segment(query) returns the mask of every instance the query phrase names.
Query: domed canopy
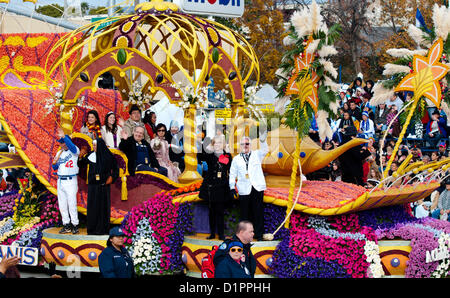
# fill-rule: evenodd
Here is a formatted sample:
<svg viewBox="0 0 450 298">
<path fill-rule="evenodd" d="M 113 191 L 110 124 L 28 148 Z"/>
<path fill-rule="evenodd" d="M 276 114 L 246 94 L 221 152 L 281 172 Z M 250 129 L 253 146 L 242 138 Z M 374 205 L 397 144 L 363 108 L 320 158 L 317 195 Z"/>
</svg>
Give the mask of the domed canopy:
<svg viewBox="0 0 450 298">
<path fill-rule="evenodd" d="M 253 49 L 245 38 L 226 27 L 216 22 L 180 12 L 174 3 L 156 1 L 137 5 L 135 15 L 118 16 L 99 21 L 80 28 L 70 33 L 55 46 L 52 51 L 59 47 L 63 49 L 62 53 L 54 63 L 47 65 L 49 80 L 55 72 L 60 72 L 65 79 L 63 97 L 66 103 L 75 102 L 84 90 L 91 89 L 95 92 L 98 87 L 97 81 L 102 74 L 108 72 L 114 77 L 115 87 L 121 92 L 123 100 L 128 100 L 128 94 L 136 81 L 140 83 L 142 95 L 155 96 L 160 90 L 173 102 L 180 101 L 184 89 L 177 90 L 174 84 L 193 87 L 197 89 L 208 85 L 213 81 L 215 90 L 228 89 L 232 101 L 238 102 L 244 100 L 244 86 L 248 83 L 259 83 L 259 64 Z M 75 65 L 68 65 L 65 60 L 75 53 L 84 57 Z"/>
</svg>

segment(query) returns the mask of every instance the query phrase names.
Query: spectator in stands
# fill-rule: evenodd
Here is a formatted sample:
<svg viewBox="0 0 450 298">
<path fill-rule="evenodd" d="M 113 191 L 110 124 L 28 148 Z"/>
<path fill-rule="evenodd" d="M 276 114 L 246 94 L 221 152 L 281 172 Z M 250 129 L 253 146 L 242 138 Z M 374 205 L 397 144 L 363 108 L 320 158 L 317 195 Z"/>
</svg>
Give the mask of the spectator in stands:
<svg viewBox="0 0 450 298">
<path fill-rule="evenodd" d="M 355 101 L 352 98 L 352 101 L 350 101 L 350 111 L 351 115 L 354 119 L 359 121 L 362 120 L 362 115 Z"/>
<path fill-rule="evenodd" d="M 5 180 L 6 180 L 6 184 L 7 186 L 5 192 L 11 192 L 9 191 L 19 190 L 19 185 L 16 179 L 14 179 L 14 177 L 10 175 L 8 175 Z"/>
<path fill-rule="evenodd" d="M 156 127 L 156 123 L 157 117 L 155 112 L 148 110 L 146 110 L 144 115 L 143 122 L 145 126 L 147 133 L 150 137 L 150 139 L 154 139 L 157 134 Z"/>
<path fill-rule="evenodd" d="M 412 160 L 412 162 L 420 161 L 422 158 L 422 153 L 420 149 L 420 148 L 417 147 L 417 145 L 414 145 L 412 149 L 411 147 L 411 154 L 413 155 Z"/>
<path fill-rule="evenodd" d="M 424 136 L 424 140 L 428 143 L 431 148 L 436 148 L 440 140 L 447 137 L 446 126 L 446 122 L 440 115 L 439 111 L 436 109 L 432 114 L 431 120 L 427 123 L 426 130 L 426 132 Z"/>
<path fill-rule="evenodd" d="M 331 181 L 342 181 L 342 172 L 340 168 L 340 164 L 338 160 L 336 160 L 332 162 L 332 169 L 330 175 Z"/>
<path fill-rule="evenodd" d="M 424 164 L 428 164 L 431 160 L 430 156 L 428 154 L 424 154 L 422 158 L 422 160 Z"/>
<path fill-rule="evenodd" d="M 160 166 L 166 168 L 168 172 L 168 178 L 173 181 L 178 183 L 178 177 L 181 173 L 179 167 L 178 169 L 178 164 L 174 164 L 169 157 L 169 144 L 165 138 L 167 130 L 165 124 L 160 123 L 156 126 L 157 136 L 151 140 L 150 145 L 154 152 Z"/>
<path fill-rule="evenodd" d="M 314 142 L 319 143 L 320 143 L 319 130 L 316 117 L 313 115 L 312 114 L 311 125 L 309 131 L 309 136 Z"/>
<path fill-rule="evenodd" d="M 166 168 L 160 166 L 150 145 L 144 138 L 145 132 L 144 126 L 135 126 L 133 130 L 133 135 L 129 136 L 126 130 L 122 130 L 121 141 L 119 147 L 120 150 L 124 152 L 128 159 L 128 170 L 131 176 L 134 176 L 136 171 L 150 171 L 159 173 L 165 176 L 167 176 L 168 173 Z"/>
<path fill-rule="evenodd" d="M 439 148 L 439 153 L 441 158 L 443 157 L 447 157 L 446 144 L 446 140 L 445 142 L 444 140 L 440 142 L 439 146 L 438 150 Z"/>
<path fill-rule="evenodd" d="M 355 79 L 351 85 L 349 89 L 351 92 L 351 96 L 354 96 L 356 93 L 357 88 L 361 88 L 364 87 L 363 82 L 363 80 L 361 76 L 359 74 Z"/>
<path fill-rule="evenodd" d="M 359 137 L 366 138 L 364 139 L 373 138 L 375 135 L 375 129 L 373 121 L 369 118 L 369 116 L 368 112 L 364 111 L 362 114 L 362 120 L 360 123 L 359 133 Z"/>
<path fill-rule="evenodd" d="M 432 211 L 431 215 L 433 218 L 450 221 L 450 215 L 449 217 L 450 209 L 450 180 L 448 177 L 445 182 L 445 188 L 441 193 L 438 200 L 436 209 Z"/>
<path fill-rule="evenodd" d="M 365 90 L 366 94 L 370 95 L 370 98 L 373 97 L 373 91 L 372 91 L 374 84 L 373 80 L 367 80 L 366 83 L 366 87 L 365 85 L 363 89 Z"/>
<path fill-rule="evenodd" d="M 93 110 L 89 110 L 87 114 L 87 118 L 85 122 L 80 131 L 80 132 L 89 136 L 92 140 L 103 137 L 102 136 L 101 131 L 101 124 L 99 116 L 97 111 Z"/>
<path fill-rule="evenodd" d="M 400 111 L 401 110 L 403 106 L 403 102 L 400 98 L 398 93 L 394 93 L 390 99 L 386 101 L 386 107 L 387 105 L 388 109 L 391 109 L 394 104 L 396 106 L 398 111 Z"/>
<path fill-rule="evenodd" d="M 129 110 L 130 118 L 126 120 L 121 130 L 127 132 L 127 136 L 132 136 L 134 133 L 134 128 L 138 126 L 140 126 L 144 127 L 144 123 L 143 122 L 141 118 L 141 112 L 140 108 L 136 105 L 132 105 Z M 148 133 L 144 128 L 144 138 L 147 143 L 150 143 L 150 137 Z"/>
<path fill-rule="evenodd" d="M 437 151 L 433 151 L 432 153 L 431 151 L 431 157 L 430 155 L 431 162 L 434 162 L 439 161 L 440 157 L 439 153 Z"/>
<path fill-rule="evenodd" d="M 361 113 L 366 112 L 369 114 L 369 118 L 372 120 L 374 120 L 374 118 L 375 108 L 371 106 L 369 101 L 370 99 L 370 95 L 366 93 L 365 93 L 362 98 L 363 101 L 362 102 L 360 107 Z"/>
<path fill-rule="evenodd" d="M 387 116 L 389 112 L 389 108 L 388 110 L 385 103 L 381 103 L 381 104 L 377 106 L 374 116 L 374 121 L 376 134 L 380 135 L 383 132 L 387 129 Z"/>
<path fill-rule="evenodd" d="M 342 106 L 342 111 L 343 113 L 348 112 L 350 112 L 350 108 L 348 100 L 347 102 L 345 102 Z M 342 113 L 341 117 L 343 115 Z"/>
<path fill-rule="evenodd" d="M 398 113 L 397 105 L 393 104 L 390 107 L 390 108 L 389 112 L 386 118 L 388 127 L 390 126 L 388 133 L 391 137 L 398 137 L 401 131 L 400 123 L 398 117 L 396 117 Z"/>
<path fill-rule="evenodd" d="M 107 113 L 105 117 L 104 124 L 101 129 L 101 134 L 103 139 L 108 147 L 114 149 L 118 149 L 120 143 L 120 139 L 122 128 L 121 126 L 117 124 L 117 119 L 115 114 L 112 111 Z M 123 125 L 123 119 L 121 122 L 122 122 Z"/>
<path fill-rule="evenodd" d="M 345 128 L 351 126 L 355 127 L 354 121 L 353 120 L 349 111 L 345 111 L 342 118 L 341 118 L 336 121 L 335 130 L 334 134 L 333 139 L 339 143 L 343 142 L 342 141 L 342 138 L 345 131 Z"/>
<path fill-rule="evenodd" d="M 428 202 L 424 202 L 424 200 L 423 199 L 416 202 L 417 203 L 415 209 L 414 208 L 414 213 L 416 218 L 424 218 L 429 216 L 429 209 Z"/>
</svg>

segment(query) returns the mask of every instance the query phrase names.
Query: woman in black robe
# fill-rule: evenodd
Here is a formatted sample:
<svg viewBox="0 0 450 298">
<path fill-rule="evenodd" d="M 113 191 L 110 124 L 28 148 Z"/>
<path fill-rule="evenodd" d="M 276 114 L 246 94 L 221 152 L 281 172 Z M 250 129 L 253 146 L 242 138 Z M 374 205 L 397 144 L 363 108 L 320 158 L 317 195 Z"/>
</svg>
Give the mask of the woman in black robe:
<svg viewBox="0 0 450 298">
<path fill-rule="evenodd" d="M 90 235 L 103 235 L 108 234 L 109 230 L 111 208 L 110 193 L 110 186 L 119 176 L 119 169 L 115 158 L 106 145 L 103 139 L 98 138 L 93 141 L 93 148 L 94 150 L 84 155 L 80 154 L 79 166 L 88 165 L 88 170 L 86 183 L 88 184 L 87 211 L 87 233 Z"/>
</svg>

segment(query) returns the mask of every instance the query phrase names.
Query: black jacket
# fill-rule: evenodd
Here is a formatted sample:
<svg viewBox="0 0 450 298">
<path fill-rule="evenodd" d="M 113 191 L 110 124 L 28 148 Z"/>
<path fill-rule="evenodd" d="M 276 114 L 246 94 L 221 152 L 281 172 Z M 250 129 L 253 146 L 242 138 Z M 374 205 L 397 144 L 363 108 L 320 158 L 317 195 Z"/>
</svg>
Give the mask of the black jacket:
<svg viewBox="0 0 450 298">
<path fill-rule="evenodd" d="M 365 159 L 371 155 L 370 150 L 364 150 L 361 146 L 357 146 L 350 149 L 345 152 L 338 158 L 341 166 L 342 172 L 342 181 L 345 182 L 361 185 L 364 185 L 363 178 L 363 164 Z"/>
<path fill-rule="evenodd" d="M 235 234 L 231 239 L 227 239 L 220 245 L 218 250 L 217 251 L 214 256 L 213 262 L 216 268 L 227 256 L 229 256 L 227 249 L 229 243 L 233 241 L 241 241 Z M 250 275 L 253 279 L 256 269 L 256 260 L 251 250 L 252 243 L 247 243 L 249 244 L 243 244 L 243 252 L 245 256 L 245 266 L 249 269 L 250 273 Z"/>
<path fill-rule="evenodd" d="M 133 176 L 135 175 L 137 154 L 136 143 L 133 136 L 129 136 L 126 140 L 122 139 L 119 145 L 119 149 L 127 156 L 128 160 L 128 170 L 130 175 Z M 150 167 L 159 169 L 160 166 L 152 149 L 149 143 L 144 139 L 140 142 L 147 147 L 149 155 Z"/>
<path fill-rule="evenodd" d="M 207 171 L 201 186 L 199 196 L 201 199 L 208 200 L 215 202 L 226 202 L 229 198 L 229 171 L 231 166 L 232 156 L 228 153 L 224 152 L 222 158 L 221 163 L 215 153 L 203 153 L 199 155 L 199 159 L 206 162 L 208 166 L 208 171 Z"/>
<path fill-rule="evenodd" d="M 103 278 L 135 278 L 135 273 L 133 261 L 126 248 L 122 247 L 120 252 L 112 246 L 107 246 L 98 257 L 98 260 L 100 272 Z"/>
<path fill-rule="evenodd" d="M 251 278 L 249 271 L 244 262 L 237 263 L 235 260 L 234 261 L 228 253 L 218 264 L 215 268 L 215 273 L 214 277 L 217 278 Z"/>
</svg>

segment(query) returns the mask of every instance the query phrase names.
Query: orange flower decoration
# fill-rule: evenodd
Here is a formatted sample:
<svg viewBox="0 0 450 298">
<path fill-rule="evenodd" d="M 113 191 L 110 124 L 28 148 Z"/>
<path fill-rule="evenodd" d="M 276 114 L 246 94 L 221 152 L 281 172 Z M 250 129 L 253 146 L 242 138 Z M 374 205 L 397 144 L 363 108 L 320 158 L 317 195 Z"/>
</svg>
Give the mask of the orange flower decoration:
<svg viewBox="0 0 450 298">
<path fill-rule="evenodd" d="M 308 101 L 316 112 L 318 108 L 318 100 L 317 83 L 320 79 L 318 75 L 312 70 L 311 75 L 301 79 L 298 82 L 298 77 L 300 73 L 303 69 L 308 68 L 314 60 L 314 53 L 307 53 L 307 48 L 310 44 L 308 43 L 303 54 L 295 57 L 295 70 L 293 74 L 289 80 L 288 85 L 286 89 L 286 95 L 299 94 L 301 102 Z"/>
<path fill-rule="evenodd" d="M 413 72 L 405 77 L 395 89 L 395 91 L 413 91 L 417 100 L 422 96 L 424 96 L 431 100 L 439 108 L 442 98 L 441 89 L 438 81 L 443 78 L 449 70 L 450 67 L 439 62 L 441 58 L 443 50 L 443 43 L 442 39 L 438 39 L 432 46 L 430 49 L 427 57 L 416 55 L 414 55 L 413 62 Z"/>
</svg>

